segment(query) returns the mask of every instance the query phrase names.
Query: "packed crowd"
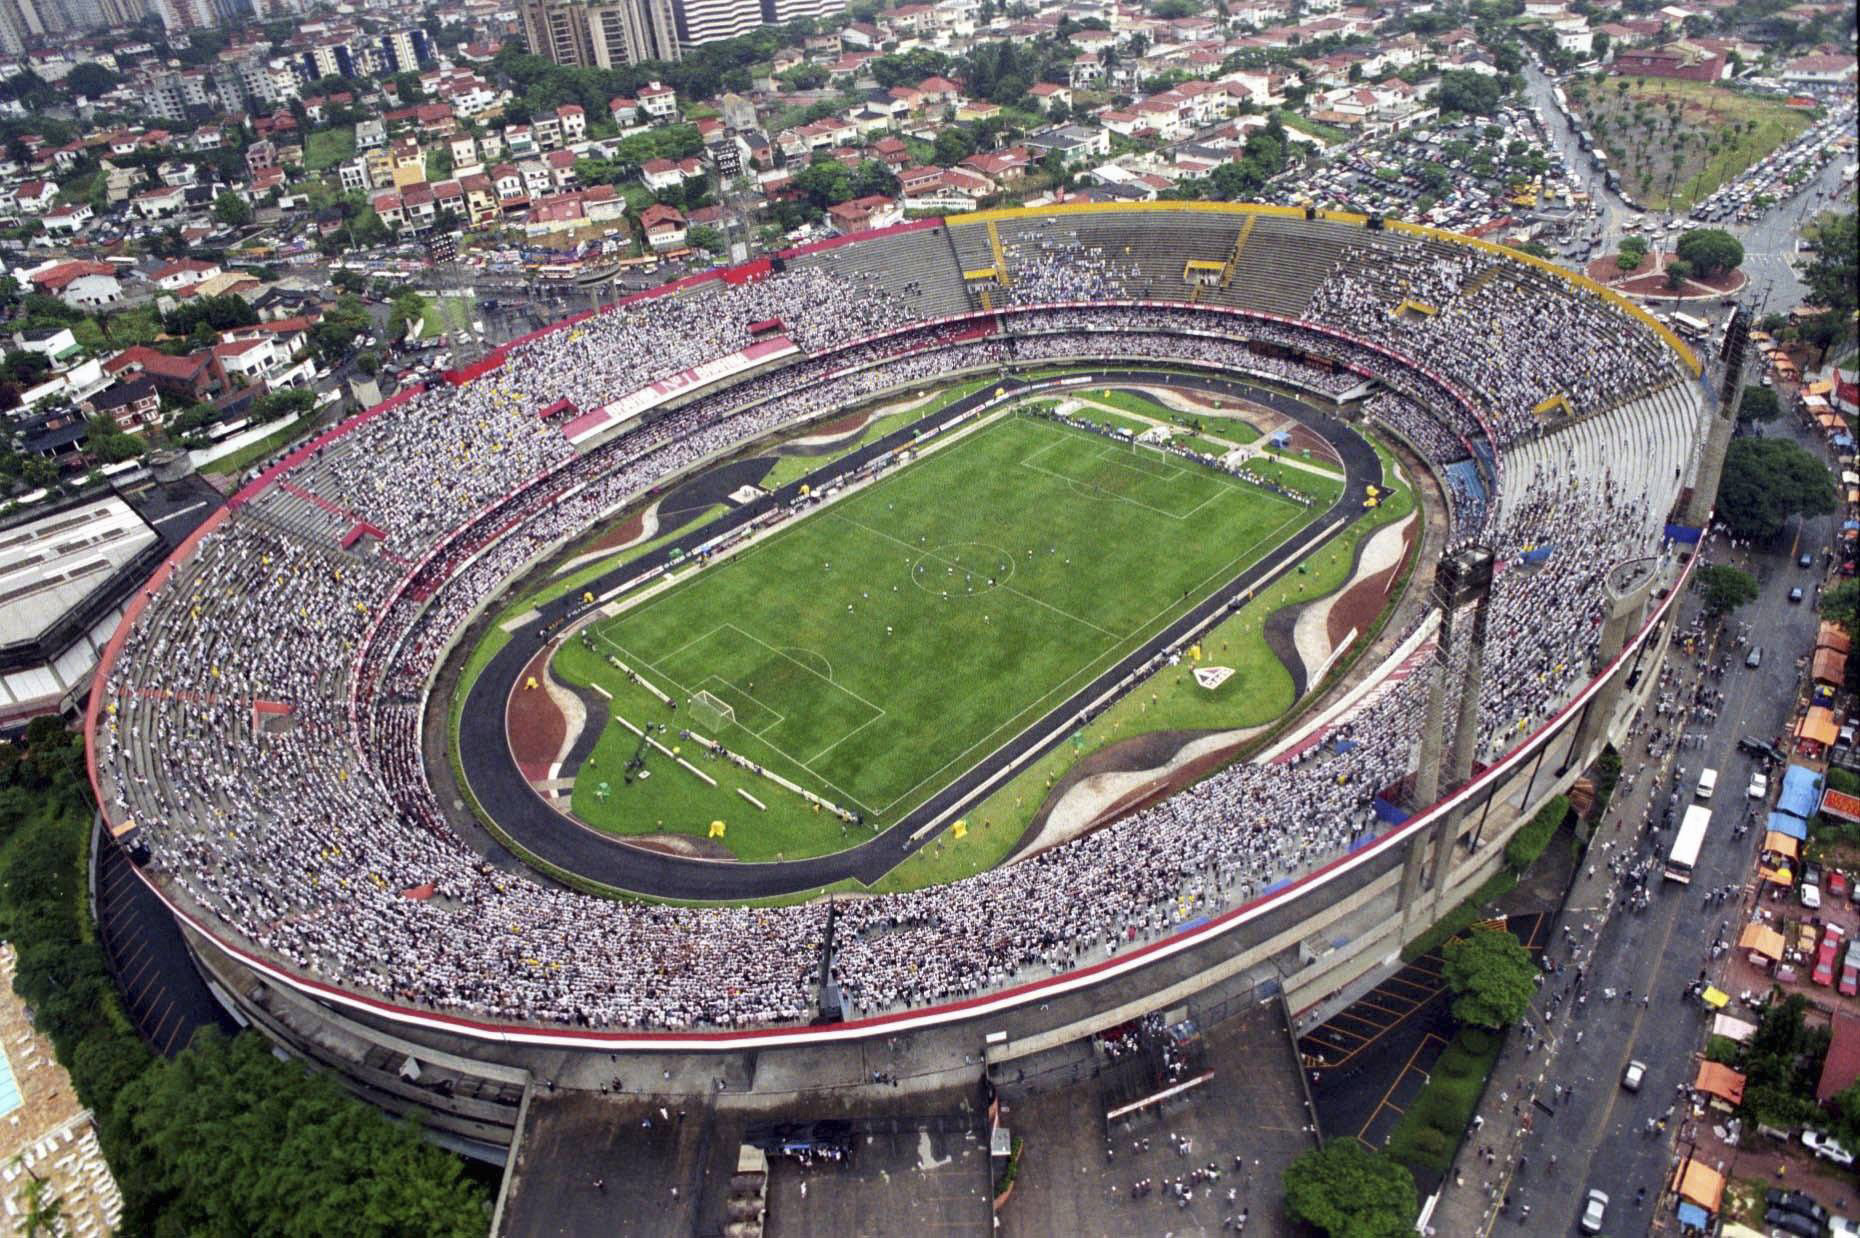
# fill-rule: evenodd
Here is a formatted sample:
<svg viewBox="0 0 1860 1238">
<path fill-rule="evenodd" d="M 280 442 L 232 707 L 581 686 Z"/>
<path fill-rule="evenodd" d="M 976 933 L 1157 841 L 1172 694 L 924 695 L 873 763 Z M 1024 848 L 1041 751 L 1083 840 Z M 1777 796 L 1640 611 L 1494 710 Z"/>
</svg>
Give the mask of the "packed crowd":
<svg viewBox="0 0 1860 1238">
<path fill-rule="evenodd" d="M 1376 245 L 1347 248 L 1311 301 L 1308 317 L 1372 339 L 1466 383 L 1487 410 L 1501 439 L 1507 444 L 1541 430 L 1540 404 L 1559 395 L 1567 399 L 1573 415 L 1600 412 L 1675 378 L 1672 358 L 1650 331 L 1637 330 L 1625 314 L 1598 295 L 1577 290 L 1540 272 L 1455 245 L 1389 238 Z"/>
<path fill-rule="evenodd" d="M 913 329 L 831 353 L 885 318 L 826 299 L 810 280 L 810 307 L 790 303 L 774 278 L 729 302 L 739 314 L 786 314 L 814 355 L 645 424 L 584 458 L 529 443 L 542 397 L 598 403 L 600 379 L 559 375 L 558 364 L 590 365 L 592 335 L 558 331 L 521 349 L 504 371 L 409 403 L 367 424 L 362 449 L 339 444 L 299 470 L 312 490 L 401 532 L 400 551 L 442 550 L 404 580 L 333 545 L 301 538 L 243 511 L 224 523 L 162 585 L 108 674 L 96 752 L 108 813 L 141 824 L 158 874 L 245 939 L 311 975 L 406 1002 L 496 1018 L 594 1026 L 735 1027 L 807 1018 L 824 910 L 687 908 L 607 902 L 492 868 L 454 834 L 426 778 L 416 740 L 423 688 L 460 624 L 523 567 L 639 494 L 748 441 L 884 391 L 955 372 L 1041 357 L 1105 355 L 1191 359 L 1335 393 L 1374 377 L 1409 403 L 1377 405 L 1378 415 L 1410 422 L 1431 451 L 1449 443 L 1417 422 L 1436 407 L 1457 438 L 1479 422 L 1443 381 L 1410 371 L 1380 348 L 1283 324 L 1175 310 L 1102 308 L 1010 316 L 1012 335 Z M 1077 966 L 1153 939 L 1327 861 L 1378 827 L 1372 800 L 1412 770 L 1426 677 L 1413 675 L 1333 726 L 1320 747 L 1287 761 L 1237 765 L 1110 827 L 1017 864 L 938 889 L 842 904 L 835 965 L 846 999 L 861 1013 L 933 1002 Z M 1503 749 L 1585 678 L 1593 652 L 1602 570 L 1624 556 L 1648 553 L 1646 511 L 1663 509 L 1678 480 L 1634 475 L 1627 461 L 1614 478 L 1545 478 L 1505 507 L 1491 534 L 1502 558 L 1480 705 L 1482 755 Z M 608 396 L 646 372 L 690 363 L 631 352 L 610 371 Z M 739 336 L 711 321 L 711 346 L 732 347 Z M 543 357 L 555 340 L 571 362 Z"/>
</svg>

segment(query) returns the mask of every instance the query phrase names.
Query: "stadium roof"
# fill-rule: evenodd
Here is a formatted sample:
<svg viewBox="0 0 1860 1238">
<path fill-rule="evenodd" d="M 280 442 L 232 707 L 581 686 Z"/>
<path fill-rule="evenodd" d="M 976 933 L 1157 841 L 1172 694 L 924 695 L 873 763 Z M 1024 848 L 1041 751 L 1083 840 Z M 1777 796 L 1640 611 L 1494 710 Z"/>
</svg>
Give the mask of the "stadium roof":
<svg viewBox="0 0 1860 1238">
<path fill-rule="evenodd" d="M 154 530 L 121 499 L 110 495 L 0 532 L 0 631 L 7 633 L 7 645 L 36 640 L 68 613 L 80 607 L 89 596 L 107 585 L 119 571 L 159 540 Z"/>
</svg>

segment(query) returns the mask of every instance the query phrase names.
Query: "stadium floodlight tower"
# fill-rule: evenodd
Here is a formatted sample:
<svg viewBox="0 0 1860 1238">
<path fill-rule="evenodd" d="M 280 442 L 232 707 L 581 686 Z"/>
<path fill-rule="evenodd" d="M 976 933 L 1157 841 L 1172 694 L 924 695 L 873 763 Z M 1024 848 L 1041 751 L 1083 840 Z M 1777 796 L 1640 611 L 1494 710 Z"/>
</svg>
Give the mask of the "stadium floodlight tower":
<svg viewBox="0 0 1860 1238">
<path fill-rule="evenodd" d="M 1445 707 L 1447 688 L 1461 638 L 1468 643 L 1455 720 L 1447 785 L 1456 787 L 1470 775 L 1477 734 L 1478 703 L 1495 557 L 1491 548 L 1475 544 L 1449 550 L 1436 565 L 1431 597 L 1441 614 L 1435 659 L 1430 678 L 1413 801 L 1417 808 L 1424 808 L 1440 798 L 1447 751 L 1445 743 Z M 1401 898 L 1405 921 L 1420 909 L 1424 856 L 1430 843 L 1436 848 L 1431 886 L 1439 891 L 1446 883 L 1459 812 L 1444 814 L 1431 829 L 1420 832 L 1410 843 L 1404 865 Z"/>
<path fill-rule="evenodd" d="M 1689 501 L 1683 514 L 1685 524 L 1702 529 L 1714 508 L 1725 459 L 1733 434 L 1742 396 L 1742 386 L 1746 363 L 1751 315 L 1747 307 L 1740 302 L 1727 323 L 1725 337 L 1716 360 L 1719 380 L 1716 401 L 1702 400 L 1700 444 Z"/>
</svg>

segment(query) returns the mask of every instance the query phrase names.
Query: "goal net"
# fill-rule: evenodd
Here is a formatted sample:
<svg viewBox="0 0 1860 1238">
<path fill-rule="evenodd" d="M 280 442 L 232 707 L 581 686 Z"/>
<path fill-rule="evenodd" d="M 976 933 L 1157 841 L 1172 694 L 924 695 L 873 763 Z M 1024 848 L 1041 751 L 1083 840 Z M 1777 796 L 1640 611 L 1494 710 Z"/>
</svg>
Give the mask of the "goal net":
<svg viewBox="0 0 1860 1238">
<path fill-rule="evenodd" d="M 735 722 L 734 710 L 729 704 L 706 690 L 700 690 L 692 697 L 690 705 L 695 719 L 707 724 L 715 731 L 720 731 Z"/>
</svg>

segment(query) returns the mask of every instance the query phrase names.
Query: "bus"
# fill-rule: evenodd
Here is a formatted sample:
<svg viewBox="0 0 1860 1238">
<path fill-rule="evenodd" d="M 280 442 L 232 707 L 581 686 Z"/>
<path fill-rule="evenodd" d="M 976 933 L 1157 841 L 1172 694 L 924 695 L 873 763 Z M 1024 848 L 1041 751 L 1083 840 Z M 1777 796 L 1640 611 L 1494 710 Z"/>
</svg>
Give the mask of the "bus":
<svg viewBox="0 0 1860 1238">
<path fill-rule="evenodd" d="M 1673 312 L 1672 317 L 1673 325 L 1680 333 L 1694 339 L 1703 339 L 1710 333 L 1711 325 L 1707 320 L 1682 312 Z"/>
<path fill-rule="evenodd" d="M 1666 879 L 1689 884 L 1711 819 L 1711 809 L 1695 803 L 1687 808 L 1664 867 L 1664 875 Z"/>
</svg>

